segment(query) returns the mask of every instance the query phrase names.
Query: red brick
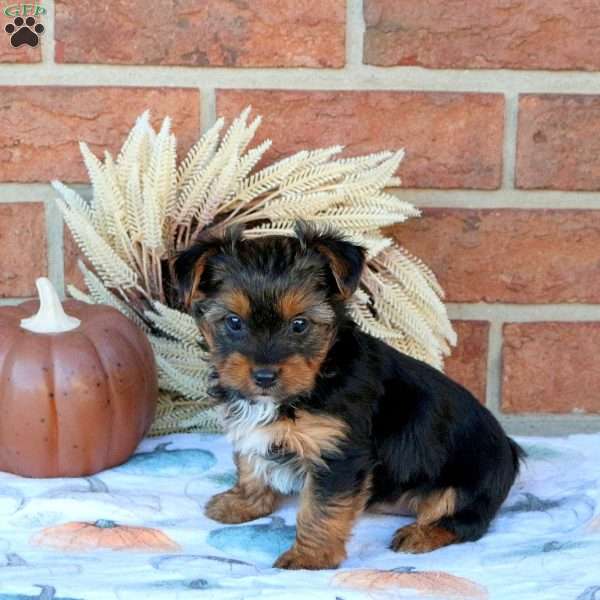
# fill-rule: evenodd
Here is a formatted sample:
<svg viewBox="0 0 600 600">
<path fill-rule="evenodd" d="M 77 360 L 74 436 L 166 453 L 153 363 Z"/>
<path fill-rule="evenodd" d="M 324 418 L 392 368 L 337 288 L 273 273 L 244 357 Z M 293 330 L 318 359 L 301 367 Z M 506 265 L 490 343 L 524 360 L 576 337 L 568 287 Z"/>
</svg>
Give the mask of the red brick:
<svg viewBox="0 0 600 600">
<path fill-rule="evenodd" d="M 187 149 L 199 136 L 199 94 L 197 90 L 171 88 L 165 89 L 142 88 L 78 87 L 2 87 L 0 91 L 0 110 L 3 118 L 0 122 L 0 180 L 21 182 L 46 181 L 56 178 L 70 182 L 87 181 L 87 175 L 80 156 L 78 142 L 85 141 L 95 153 L 101 154 L 106 148 L 116 153 L 136 119 L 147 108 L 151 109 L 155 126 L 166 114 L 172 117 L 180 148 Z"/>
<path fill-rule="evenodd" d="M 274 159 L 304 149 L 344 143 L 351 155 L 405 147 L 408 155 L 399 170 L 405 186 L 410 187 L 494 189 L 499 186 L 501 177 L 504 99 L 501 95 L 452 93 L 330 91 L 326 92 L 251 90 L 219 90 L 217 96 L 217 113 L 231 118 L 249 103 L 264 119 L 260 132 L 274 142 L 269 158 Z"/>
<path fill-rule="evenodd" d="M 600 413 L 600 355 L 598 351 L 600 344 L 600 322 L 538 322 L 534 323 L 509 323 L 504 326 L 502 394 L 502 409 L 506 412 L 581 413 Z"/>
<path fill-rule="evenodd" d="M 56 1 L 56 62 L 72 63 L 146 64 L 245 67 L 342 67 L 345 62 L 345 0 L 253 0 L 249 2 L 206 0 L 202 2 L 159 0 L 118 0 L 108 3 L 86 0 L 77 1 Z"/>
<path fill-rule="evenodd" d="M 31 296 L 35 294 L 35 278 L 47 275 L 47 241 L 44 204 L 40 203 L 0 203 L 0 297 L 11 297 L 15 298 Z"/>
<path fill-rule="evenodd" d="M 600 95 L 525 95 L 520 97 L 519 106 L 516 183 L 519 188 L 538 188 L 568 190 L 600 190 L 600 139 L 598 135 L 600 128 Z"/>
<path fill-rule="evenodd" d="M 399 65 L 415 65 L 434 68 L 490 68 L 570 70 L 600 70 L 600 46 L 597 42 L 600 31 L 600 14 L 596 0 L 526 0 L 491 0 L 486 2 L 470 0 L 428 0 L 422 3 L 411 0 L 365 0 L 365 14 L 366 28 L 364 48 L 364 63 L 384 66 Z"/>
<path fill-rule="evenodd" d="M 485 404 L 486 387 L 489 321 L 452 321 L 458 337 L 458 342 L 451 355 L 445 362 L 445 371 L 448 375 L 471 391 L 481 402 Z"/>
<path fill-rule="evenodd" d="M 428 263 L 438 276 L 447 293 L 447 300 L 457 302 L 512 302 L 516 303 L 585 302 L 600 303 L 600 210 L 461 210 L 429 208 L 424 210 L 424 217 L 397 226 L 392 230 L 399 243 Z"/>
</svg>

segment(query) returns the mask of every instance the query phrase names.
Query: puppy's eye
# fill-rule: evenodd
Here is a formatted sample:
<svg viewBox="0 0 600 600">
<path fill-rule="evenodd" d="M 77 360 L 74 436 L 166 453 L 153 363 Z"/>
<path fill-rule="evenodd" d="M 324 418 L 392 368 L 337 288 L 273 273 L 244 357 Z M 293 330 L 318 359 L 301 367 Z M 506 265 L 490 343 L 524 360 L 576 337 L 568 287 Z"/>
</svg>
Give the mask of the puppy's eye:
<svg viewBox="0 0 600 600">
<path fill-rule="evenodd" d="M 307 329 L 309 324 L 307 319 L 298 317 L 292 320 L 291 323 L 291 328 L 294 333 L 303 333 Z"/>
<path fill-rule="evenodd" d="M 231 314 L 226 317 L 225 321 L 227 329 L 233 332 L 238 332 L 242 330 L 243 324 L 242 319 L 236 315 Z"/>
</svg>

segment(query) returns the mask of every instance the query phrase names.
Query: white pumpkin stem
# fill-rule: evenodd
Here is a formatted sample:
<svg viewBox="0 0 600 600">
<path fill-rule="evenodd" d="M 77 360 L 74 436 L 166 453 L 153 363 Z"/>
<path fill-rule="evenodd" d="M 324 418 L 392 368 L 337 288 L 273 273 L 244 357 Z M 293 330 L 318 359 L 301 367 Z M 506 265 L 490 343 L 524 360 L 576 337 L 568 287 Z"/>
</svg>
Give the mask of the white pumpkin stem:
<svg viewBox="0 0 600 600">
<path fill-rule="evenodd" d="M 81 322 L 79 319 L 70 316 L 65 313 L 59 297 L 54 287 L 49 279 L 43 277 L 36 280 L 36 285 L 38 292 L 40 303 L 39 311 L 33 316 L 28 318 L 22 319 L 20 324 L 22 328 L 36 333 L 49 334 L 66 332 L 75 329 L 80 326 Z"/>
</svg>

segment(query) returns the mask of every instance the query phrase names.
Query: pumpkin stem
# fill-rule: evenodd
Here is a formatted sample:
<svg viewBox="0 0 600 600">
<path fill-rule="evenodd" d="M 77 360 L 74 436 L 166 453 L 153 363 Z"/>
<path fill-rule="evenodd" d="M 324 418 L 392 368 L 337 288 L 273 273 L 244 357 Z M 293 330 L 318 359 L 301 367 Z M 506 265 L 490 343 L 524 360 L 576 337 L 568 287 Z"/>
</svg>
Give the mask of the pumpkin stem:
<svg viewBox="0 0 600 600">
<path fill-rule="evenodd" d="M 45 278 L 38 278 L 36 282 L 40 303 L 39 309 L 36 315 L 21 320 L 21 327 L 35 333 L 49 334 L 54 333 L 62 333 L 75 329 L 80 326 L 81 322 L 79 319 L 67 315 L 64 311 L 59 297 L 55 289 L 49 279 Z"/>
<path fill-rule="evenodd" d="M 173 442 L 163 442 L 165 443 L 160 443 L 153 449 L 152 453 L 156 453 L 167 452 L 169 451 L 168 448 L 172 443 Z"/>
<path fill-rule="evenodd" d="M 280 529 L 285 527 L 286 525 L 285 521 L 282 517 L 276 516 L 272 516 L 271 518 L 271 522 L 269 526 L 272 529 Z"/>
<path fill-rule="evenodd" d="M 37 596 L 38 600 L 52 600 L 55 598 L 56 590 L 53 586 L 45 585 L 35 585 L 34 587 L 40 588 L 40 593 L 38 597 Z"/>
<path fill-rule="evenodd" d="M 114 521 L 105 519 L 98 519 L 94 524 L 95 527 L 105 529 L 115 528 L 116 527 L 116 523 Z"/>
</svg>

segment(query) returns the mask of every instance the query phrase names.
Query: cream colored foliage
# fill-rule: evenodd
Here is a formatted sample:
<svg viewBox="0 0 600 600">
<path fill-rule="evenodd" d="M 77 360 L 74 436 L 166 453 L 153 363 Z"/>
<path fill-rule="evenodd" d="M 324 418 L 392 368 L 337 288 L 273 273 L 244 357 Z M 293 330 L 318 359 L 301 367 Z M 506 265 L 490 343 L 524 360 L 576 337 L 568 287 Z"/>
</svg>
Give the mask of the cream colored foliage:
<svg viewBox="0 0 600 600">
<path fill-rule="evenodd" d="M 249 123 L 249 107 L 236 118 L 223 135 L 224 121 L 220 118 L 177 165 L 176 140 L 167 117 L 157 133 L 151 126 L 148 111 L 138 118 L 116 159 L 106 152 L 102 162 L 82 143 L 81 150 L 94 192 L 91 204 L 56 180 L 53 185 L 61 197 L 56 200 L 66 222 L 94 271 L 82 267 L 88 294 L 70 287 L 71 295 L 84 301 L 110 304 L 140 326 L 147 333 L 156 356 L 162 393 L 152 433 L 217 429 L 216 412 L 205 392 L 209 370 L 208 357 L 193 318 L 181 311 L 169 268 L 171 257 L 189 245 L 201 230 L 244 223 L 247 236 L 292 234 L 295 220 L 334 226 L 366 248 L 368 260 L 360 286 L 351 303 L 351 314 L 361 328 L 404 352 L 441 368 L 449 345 L 456 342 L 442 299 L 443 293 L 431 270 L 379 230 L 420 215 L 417 208 L 384 191 L 400 184 L 396 172 L 404 153 L 387 151 L 365 156 L 338 159 L 342 146 L 300 152 L 255 171 L 271 140 L 249 147 L 261 120 L 259 116 Z"/>
</svg>

